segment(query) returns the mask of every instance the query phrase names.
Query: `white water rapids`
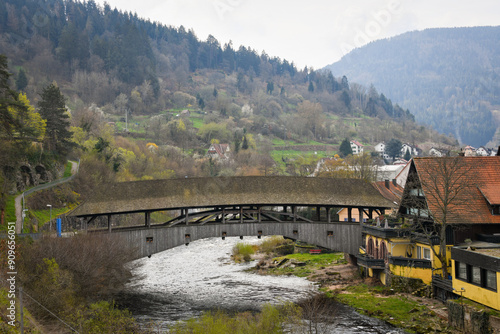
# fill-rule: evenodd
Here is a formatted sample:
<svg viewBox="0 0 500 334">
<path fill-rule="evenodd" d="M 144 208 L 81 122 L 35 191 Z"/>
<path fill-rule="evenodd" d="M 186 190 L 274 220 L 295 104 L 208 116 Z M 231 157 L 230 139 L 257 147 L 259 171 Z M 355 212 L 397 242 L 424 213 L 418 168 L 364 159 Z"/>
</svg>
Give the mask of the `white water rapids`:
<svg viewBox="0 0 500 334">
<path fill-rule="evenodd" d="M 119 302 L 128 308 L 140 323 L 155 322 L 166 326 L 176 321 L 198 316 L 204 311 L 212 309 L 222 309 L 232 311 L 258 310 L 266 303 L 278 304 L 284 301 L 295 301 L 307 295 L 308 290 L 313 289 L 311 283 L 304 278 L 277 276 L 264 276 L 243 271 L 255 265 L 255 262 L 244 264 L 234 264 L 230 259 L 233 246 L 242 240 L 238 238 L 211 238 L 190 243 L 189 246 L 181 246 L 135 261 L 139 266 L 134 272 L 136 279 L 130 284 Z M 328 333 L 403 333 L 378 320 L 360 315 L 349 308 L 341 306 L 336 318 L 336 323 Z M 242 242 L 251 243 L 261 242 L 256 237 L 246 238 Z"/>
</svg>

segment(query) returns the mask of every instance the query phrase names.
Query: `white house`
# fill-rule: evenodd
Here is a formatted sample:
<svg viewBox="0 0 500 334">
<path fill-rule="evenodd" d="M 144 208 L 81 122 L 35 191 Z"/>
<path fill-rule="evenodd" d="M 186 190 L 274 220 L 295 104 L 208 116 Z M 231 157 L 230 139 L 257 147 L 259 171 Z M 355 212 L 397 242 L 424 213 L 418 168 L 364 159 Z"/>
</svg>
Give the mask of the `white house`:
<svg viewBox="0 0 500 334">
<path fill-rule="evenodd" d="M 385 153 L 386 144 L 383 142 L 381 142 L 374 146 L 374 148 L 375 152 L 379 153 L 380 157 L 381 156 Z"/>
<path fill-rule="evenodd" d="M 375 153 L 376 151 L 381 158 L 385 159 L 389 159 L 389 157 L 386 153 L 385 148 L 386 150 L 386 144 L 383 142 L 381 142 L 374 146 Z"/>
<path fill-rule="evenodd" d="M 207 155 L 215 159 L 222 160 L 228 159 L 230 150 L 229 144 L 211 144 L 207 152 Z"/>
<path fill-rule="evenodd" d="M 402 144 L 401 152 L 401 156 L 405 157 L 404 156 L 406 153 L 408 149 L 412 157 L 415 157 L 419 155 L 419 153 L 418 148 L 407 143 L 403 143 L 405 144 Z"/>
<path fill-rule="evenodd" d="M 363 145 L 356 141 L 355 140 L 351 140 L 350 142 L 351 148 L 353 155 L 357 155 L 363 153 L 364 147 Z"/>
<path fill-rule="evenodd" d="M 431 156 L 440 157 L 446 156 L 448 153 L 448 151 L 444 149 L 436 148 L 432 147 L 429 151 L 429 155 Z"/>
<path fill-rule="evenodd" d="M 476 151 L 476 155 L 479 156 L 489 156 L 491 154 L 491 150 L 486 148 L 483 146 L 479 147 Z"/>
</svg>

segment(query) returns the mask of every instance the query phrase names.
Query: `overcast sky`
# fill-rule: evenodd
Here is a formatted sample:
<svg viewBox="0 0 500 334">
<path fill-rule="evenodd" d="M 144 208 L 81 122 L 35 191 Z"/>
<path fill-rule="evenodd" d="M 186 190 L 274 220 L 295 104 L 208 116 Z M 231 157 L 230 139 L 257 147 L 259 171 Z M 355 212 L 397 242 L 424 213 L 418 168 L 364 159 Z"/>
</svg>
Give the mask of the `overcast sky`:
<svg viewBox="0 0 500 334">
<path fill-rule="evenodd" d="M 260 54 L 263 50 L 269 55 L 292 61 L 300 68 L 307 66 L 319 69 L 340 59 L 345 53 L 370 41 L 393 36 L 409 31 L 438 27 L 450 27 L 500 25 L 500 1 L 496 0 L 348 0 L 165 0 L 107 0 L 111 7 L 126 11 L 136 12 L 141 17 L 176 27 L 182 25 L 187 29 L 193 29 L 199 39 L 205 40 L 210 33 L 223 45 L 232 39 L 234 49 L 242 45 L 252 47 Z M 104 0 L 96 0 L 102 4 Z"/>
</svg>

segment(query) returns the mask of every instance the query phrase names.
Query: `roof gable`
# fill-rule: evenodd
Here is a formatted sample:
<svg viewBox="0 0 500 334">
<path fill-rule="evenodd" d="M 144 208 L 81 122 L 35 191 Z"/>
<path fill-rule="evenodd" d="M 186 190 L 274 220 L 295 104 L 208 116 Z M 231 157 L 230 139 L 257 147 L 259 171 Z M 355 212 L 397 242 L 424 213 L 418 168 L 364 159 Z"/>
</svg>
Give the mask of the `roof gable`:
<svg viewBox="0 0 500 334">
<path fill-rule="evenodd" d="M 435 221 L 439 221 L 444 218 L 444 207 L 446 207 L 446 222 L 453 224 L 479 224 L 500 223 L 500 215 L 492 215 L 489 205 L 500 204 L 500 157 L 479 157 L 429 158 L 413 158 L 413 167 L 409 173 L 416 173 L 429 210 Z M 408 193 L 405 189 L 405 197 Z"/>
</svg>

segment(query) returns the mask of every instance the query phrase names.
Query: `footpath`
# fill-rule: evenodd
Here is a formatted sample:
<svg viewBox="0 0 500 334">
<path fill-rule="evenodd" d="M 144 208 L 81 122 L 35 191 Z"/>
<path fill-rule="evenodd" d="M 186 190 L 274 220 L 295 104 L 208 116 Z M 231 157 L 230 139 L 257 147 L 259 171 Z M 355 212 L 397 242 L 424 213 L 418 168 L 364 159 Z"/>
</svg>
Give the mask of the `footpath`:
<svg viewBox="0 0 500 334">
<path fill-rule="evenodd" d="M 72 165 L 71 176 L 59 179 L 52 182 L 40 185 L 32 188 L 24 192 L 15 198 L 16 222 L 16 234 L 22 233 L 23 221 L 23 211 L 25 203 L 24 204 L 25 197 L 34 192 L 53 187 L 69 181 L 73 179 L 76 175 L 79 167 L 79 163 L 74 161 L 69 161 Z"/>
</svg>

